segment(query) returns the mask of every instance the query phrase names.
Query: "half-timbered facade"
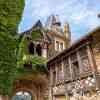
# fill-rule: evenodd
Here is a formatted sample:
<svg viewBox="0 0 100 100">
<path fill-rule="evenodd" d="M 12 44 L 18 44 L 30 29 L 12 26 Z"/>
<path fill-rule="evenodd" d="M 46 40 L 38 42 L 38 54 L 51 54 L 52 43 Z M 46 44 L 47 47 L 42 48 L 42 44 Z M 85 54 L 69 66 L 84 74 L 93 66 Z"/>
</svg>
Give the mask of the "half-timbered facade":
<svg viewBox="0 0 100 100">
<path fill-rule="evenodd" d="M 67 49 L 61 53 L 56 56 L 52 58 L 48 61 L 48 65 L 50 76 L 50 96 L 50 100 L 67 100 L 75 98 L 76 95 L 77 99 L 75 100 L 77 100 L 79 96 L 90 96 L 90 98 L 92 94 L 96 93 L 97 90 L 99 90 L 99 74 L 97 78 L 98 69 L 100 65 L 99 62 L 100 62 L 99 55 L 95 55 L 94 51 L 96 48 L 96 45 L 97 45 L 99 44 L 100 32 L 100 28 L 99 28 L 94 31 L 90 33 L 86 36 L 81 39 L 72 45 Z M 97 41 L 96 39 L 97 35 L 98 37 L 99 36 Z M 100 46 L 97 48 L 100 49 Z M 95 43 L 96 41 L 96 44 L 95 46 Z M 95 38 L 94 36 L 95 34 Z M 84 100 L 86 100 L 85 98 Z M 93 98 L 92 100 L 94 100 Z"/>
</svg>

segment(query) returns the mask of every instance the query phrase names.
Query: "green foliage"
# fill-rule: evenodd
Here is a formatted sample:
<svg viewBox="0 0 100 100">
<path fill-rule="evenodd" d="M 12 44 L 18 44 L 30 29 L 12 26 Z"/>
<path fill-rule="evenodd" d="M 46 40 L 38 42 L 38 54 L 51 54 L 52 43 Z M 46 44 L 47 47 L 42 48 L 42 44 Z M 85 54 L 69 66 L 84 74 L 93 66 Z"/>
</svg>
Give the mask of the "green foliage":
<svg viewBox="0 0 100 100">
<path fill-rule="evenodd" d="M 17 59 L 17 63 L 21 61 L 22 61 L 24 55 L 27 54 L 28 54 L 28 44 L 29 42 L 25 36 L 23 36 L 18 44 L 18 48 Z"/>
<path fill-rule="evenodd" d="M 31 60 L 32 64 L 32 70 L 35 72 L 43 73 L 47 72 L 47 65 L 46 67 L 47 63 L 46 65 L 47 61 L 46 58 L 40 57 L 42 56 L 33 55 L 35 56 L 31 55 L 24 55 L 24 59 L 20 60 L 19 59 L 18 65 L 19 67 L 17 68 L 24 67 L 24 64 L 29 63 Z"/>
<path fill-rule="evenodd" d="M 37 30 L 35 32 L 34 30 L 31 34 L 32 38 L 32 40 L 37 40 L 42 38 L 42 35 L 41 30 Z"/>
<path fill-rule="evenodd" d="M 0 32 L 0 93 L 5 94 L 5 95 L 11 93 L 12 88 L 14 79 L 15 79 L 16 69 L 16 55 L 15 51 L 16 45 L 16 40 L 9 35 L 2 32 Z"/>
<path fill-rule="evenodd" d="M 23 65 L 26 63 L 32 62 L 32 70 L 33 72 L 42 73 L 47 73 L 47 65 L 46 67 L 47 60 L 44 58 L 40 56 L 34 55 L 30 55 L 28 51 L 28 44 L 31 42 L 28 40 L 27 39 L 24 35 L 19 45 L 19 50 L 17 56 L 17 67 L 20 68 L 22 67 L 23 69 Z"/>
<path fill-rule="evenodd" d="M 10 95 L 12 91 L 14 80 L 15 82 L 15 79 L 26 74 L 27 75 L 33 73 L 33 72 L 38 74 L 39 73 L 47 73 L 46 60 L 44 58 L 37 56 L 33 56 L 28 54 L 28 48 L 27 48 L 29 41 L 24 37 L 25 36 L 21 37 L 17 35 L 16 35 L 18 28 L 19 23 L 21 19 L 22 13 L 24 6 L 24 0 L 0 0 L 0 94 L 6 95 Z M 35 40 L 41 37 L 40 31 L 37 31 L 32 33 L 32 39 Z M 32 70 L 24 69 L 23 64 L 27 62 L 27 63 L 31 61 L 32 63 Z M 23 59 L 23 58 L 26 54 L 26 59 Z"/>
<path fill-rule="evenodd" d="M 47 60 L 45 58 L 41 57 L 34 55 L 36 56 L 26 55 L 26 59 L 20 61 L 18 64 L 19 67 L 17 67 L 17 75 L 18 77 L 16 78 L 20 77 L 24 77 L 22 76 L 33 74 L 33 73 L 36 74 L 42 74 L 40 75 L 44 74 L 48 74 L 47 66 L 46 62 L 47 64 Z M 30 62 L 31 60 L 32 64 L 32 68 L 24 68 L 24 64 Z"/>
<path fill-rule="evenodd" d="M 18 25 L 21 19 L 22 13 L 24 6 L 24 0 L 0 0 L 0 94 L 7 95 L 11 93 L 13 85 L 14 79 L 15 81 L 17 71 L 16 68 L 17 65 L 16 60 L 17 56 L 16 58 L 16 51 L 17 45 L 18 45 L 15 37 L 14 37 L 16 34 L 18 27 Z"/>
<path fill-rule="evenodd" d="M 15 35 L 16 32 L 18 28 L 19 23 L 21 19 L 22 13 L 24 6 L 24 0 L 0 0 L 0 31 L 1 31 L 9 33 L 13 35 Z"/>
</svg>

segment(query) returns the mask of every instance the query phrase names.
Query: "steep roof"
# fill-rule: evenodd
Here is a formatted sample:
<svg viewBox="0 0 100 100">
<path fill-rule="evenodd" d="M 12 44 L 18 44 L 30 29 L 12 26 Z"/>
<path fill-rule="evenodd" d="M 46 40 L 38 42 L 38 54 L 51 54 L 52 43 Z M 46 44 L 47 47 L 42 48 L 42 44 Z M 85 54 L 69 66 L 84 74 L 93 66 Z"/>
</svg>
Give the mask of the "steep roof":
<svg viewBox="0 0 100 100">
<path fill-rule="evenodd" d="M 31 35 L 33 40 L 40 40 L 38 39 L 42 40 L 40 39 L 45 40 L 45 42 L 49 42 L 47 43 L 51 42 L 49 37 L 46 33 L 46 32 L 43 27 L 43 26 L 40 20 L 38 20 L 33 26 L 33 27 L 26 31 L 22 33 L 21 32 L 21 37 L 23 37 L 25 35 Z"/>
<path fill-rule="evenodd" d="M 42 22 L 39 20 L 34 24 L 33 28 L 36 29 L 38 28 L 39 29 L 43 28 Z"/>
</svg>

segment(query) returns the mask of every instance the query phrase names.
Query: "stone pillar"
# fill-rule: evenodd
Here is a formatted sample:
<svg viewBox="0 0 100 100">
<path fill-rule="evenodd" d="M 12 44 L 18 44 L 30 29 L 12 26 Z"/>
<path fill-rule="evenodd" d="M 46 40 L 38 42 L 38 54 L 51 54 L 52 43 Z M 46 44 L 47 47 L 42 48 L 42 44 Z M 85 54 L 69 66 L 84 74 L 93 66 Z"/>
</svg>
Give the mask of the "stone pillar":
<svg viewBox="0 0 100 100">
<path fill-rule="evenodd" d="M 42 48 L 42 56 L 45 58 L 47 58 L 47 48 Z"/>
</svg>

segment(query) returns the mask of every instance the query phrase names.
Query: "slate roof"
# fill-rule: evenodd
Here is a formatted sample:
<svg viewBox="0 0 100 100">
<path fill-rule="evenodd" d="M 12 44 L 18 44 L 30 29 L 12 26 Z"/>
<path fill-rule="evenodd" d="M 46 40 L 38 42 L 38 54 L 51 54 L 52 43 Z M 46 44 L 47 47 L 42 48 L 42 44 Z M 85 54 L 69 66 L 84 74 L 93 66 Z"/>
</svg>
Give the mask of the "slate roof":
<svg viewBox="0 0 100 100">
<path fill-rule="evenodd" d="M 21 33 L 21 36 L 27 35 L 31 35 L 33 31 L 34 32 L 37 32 L 37 34 L 40 34 L 46 42 L 50 43 L 51 41 L 51 39 L 47 34 L 43 28 L 43 25 L 39 19 L 33 26 L 32 28 L 26 31 Z M 38 32 L 39 31 L 41 32 Z"/>
</svg>

